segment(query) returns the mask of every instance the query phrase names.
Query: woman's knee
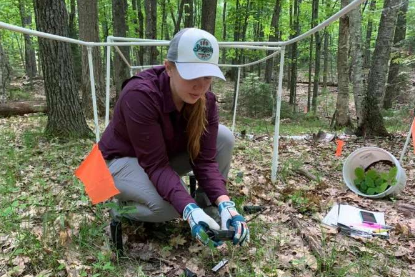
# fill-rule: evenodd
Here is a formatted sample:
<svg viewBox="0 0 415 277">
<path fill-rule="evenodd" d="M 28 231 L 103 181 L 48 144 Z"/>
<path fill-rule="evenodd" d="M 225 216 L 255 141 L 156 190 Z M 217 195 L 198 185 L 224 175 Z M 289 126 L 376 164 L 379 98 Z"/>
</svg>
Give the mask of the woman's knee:
<svg viewBox="0 0 415 277">
<path fill-rule="evenodd" d="M 175 210 L 173 206 L 169 203 L 167 201 L 161 200 L 161 201 L 157 203 L 153 203 L 152 205 L 148 206 L 152 213 L 152 217 L 154 218 L 155 222 L 160 222 L 169 221 L 180 217 L 179 213 Z"/>
<path fill-rule="evenodd" d="M 235 142 L 235 138 L 233 134 L 230 129 L 225 126 L 220 124 L 219 126 L 218 133 L 217 141 L 218 149 L 222 148 L 229 149 L 233 149 Z"/>
</svg>

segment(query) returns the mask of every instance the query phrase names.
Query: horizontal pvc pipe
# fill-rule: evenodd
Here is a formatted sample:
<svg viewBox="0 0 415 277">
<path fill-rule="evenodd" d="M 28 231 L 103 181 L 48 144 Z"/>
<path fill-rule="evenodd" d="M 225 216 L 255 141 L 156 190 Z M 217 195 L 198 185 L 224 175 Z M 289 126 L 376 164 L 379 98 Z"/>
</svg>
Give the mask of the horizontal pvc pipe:
<svg viewBox="0 0 415 277">
<path fill-rule="evenodd" d="M 229 64 L 219 64 L 219 67 L 238 67 L 238 68 L 242 67 L 246 67 L 258 64 L 267 60 L 277 55 L 281 51 L 277 51 L 259 60 L 249 63 L 237 65 Z"/>
<path fill-rule="evenodd" d="M 111 42 L 113 43 L 106 42 L 102 43 L 98 42 L 87 42 L 42 32 L 28 29 L 5 23 L 0 22 L 0 28 L 2 28 L 30 35 L 72 43 L 81 45 L 94 47 L 97 46 L 132 46 L 136 45 L 141 46 L 169 46 L 169 41 L 161 40 L 149 40 L 133 42 Z M 257 45 L 284 46 L 292 44 L 309 36 L 321 30 L 331 23 L 347 13 L 366 0 L 355 0 L 332 16 L 324 21 L 320 24 L 305 33 L 290 40 L 283 42 L 219 42 L 219 45 Z"/>
<path fill-rule="evenodd" d="M 344 15 L 355 8 L 366 0 L 355 0 L 332 16 L 321 23 L 315 27 L 303 34 L 292 39 L 287 41 L 271 42 L 226 42 L 222 44 L 231 45 L 235 44 L 244 45 L 263 45 L 282 46 L 286 46 L 292 44 L 309 36 L 323 29 L 331 23 Z"/>
</svg>

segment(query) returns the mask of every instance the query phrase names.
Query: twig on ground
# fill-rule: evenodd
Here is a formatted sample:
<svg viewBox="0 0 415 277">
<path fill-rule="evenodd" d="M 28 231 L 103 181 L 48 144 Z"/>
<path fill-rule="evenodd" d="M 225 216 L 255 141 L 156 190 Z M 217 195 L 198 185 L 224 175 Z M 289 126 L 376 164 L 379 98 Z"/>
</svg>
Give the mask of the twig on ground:
<svg viewBox="0 0 415 277">
<path fill-rule="evenodd" d="M 318 178 L 316 176 L 301 168 L 296 168 L 298 169 L 293 169 L 294 172 L 307 178 L 314 181 L 319 182 Z"/>
<path fill-rule="evenodd" d="M 260 211 L 255 214 L 254 215 L 253 217 L 246 221 L 247 223 L 255 219 L 260 215 L 266 213 L 264 212 L 270 211 L 270 208 L 266 207 L 268 208 L 264 208 L 266 209 Z"/>
</svg>

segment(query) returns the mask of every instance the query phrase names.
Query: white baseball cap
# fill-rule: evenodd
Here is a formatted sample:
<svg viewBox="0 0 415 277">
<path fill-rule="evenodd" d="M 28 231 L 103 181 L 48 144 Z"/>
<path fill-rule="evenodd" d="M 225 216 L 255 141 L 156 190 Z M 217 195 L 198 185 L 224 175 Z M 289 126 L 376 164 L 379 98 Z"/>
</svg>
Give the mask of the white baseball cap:
<svg viewBox="0 0 415 277">
<path fill-rule="evenodd" d="M 182 78 L 188 80 L 207 76 L 218 77 L 224 80 L 226 79 L 218 66 L 219 56 L 219 46 L 215 37 L 209 33 L 203 30 L 195 28 L 185 28 L 178 32 L 170 42 L 167 56 L 167 60 L 174 62 L 179 73 Z"/>
</svg>

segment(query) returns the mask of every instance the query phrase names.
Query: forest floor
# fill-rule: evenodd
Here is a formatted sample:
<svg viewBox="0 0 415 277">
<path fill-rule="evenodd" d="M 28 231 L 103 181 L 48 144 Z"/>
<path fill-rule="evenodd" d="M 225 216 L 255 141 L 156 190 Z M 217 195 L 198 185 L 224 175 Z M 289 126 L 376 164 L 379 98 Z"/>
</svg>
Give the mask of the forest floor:
<svg viewBox="0 0 415 277">
<path fill-rule="evenodd" d="M 334 104 L 334 93 L 327 93 L 327 111 L 319 111 L 320 119 L 301 116 L 281 119 L 278 179 L 275 185 L 270 182 L 273 129 L 271 120 L 241 118 L 237 120 L 237 132 L 247 130 L 246 137 L 237 136 L 228 188 L 233 199 L 240 208 L 245 205 L 260 205 L 266 208 L 262 213 L 246 214 L 251 233 L 251 241 L 247 247 L 235 247 L 228 243 L 214 250 L 199 245 L 191 236 L 186 223 L 180 220 L 158 225 L 124 224 L 123 234 L 126 256 L 119 259 L 110 248 L 108 204 L 92 205 L 84 192 L 83 186 L 72 173 L 92 148 L 93 140 L 62 141 L 46 139 L 42 133 L 47 121 L 47 116 L 36 114 L 0 119 L 0 155 L 2 159 L 0 172 L 0 276 L 183 276 L 186 267 L 199 276 L 415 276 L 415 154 L 411 144 L 403 162 L 407 178 L 406 187 L 398 196 L 385 199 L 372 199 L 361 197 L 347 189 L 342 178 L 342 164 L 350 153 L 363 146 L 375 146 L 385 149 L 399 159 L 413 115 L 410 106 L 388 113 L 386 123 L 391 136 L 387 138 L 364 139 L 337 133 L 346 142 L 341 157 L 335 157 L 336 144 L 332 136 L 318 139 L 311 136 L 320 129 L 335 134 L 328 127 Z M 334 203 L 347 204 L 369 210 L 384 212 L 387 225 L 394 226 L 389 239 L 374 238 L 370 239 L 354 238 L 341 234 L 335 229 L 325 227 L 321 222 Z M 210 269 L 223 259 L 230 261 L 217 274 Z M 230 111 L 222 111 L 225 125 L 231 126 Z M 300 104 L 304 106 L 305 86 L 299 86 Z M 310 174 L 305 178 L 304 171 Z"/>
</svg>

